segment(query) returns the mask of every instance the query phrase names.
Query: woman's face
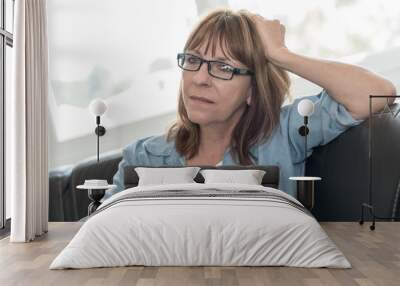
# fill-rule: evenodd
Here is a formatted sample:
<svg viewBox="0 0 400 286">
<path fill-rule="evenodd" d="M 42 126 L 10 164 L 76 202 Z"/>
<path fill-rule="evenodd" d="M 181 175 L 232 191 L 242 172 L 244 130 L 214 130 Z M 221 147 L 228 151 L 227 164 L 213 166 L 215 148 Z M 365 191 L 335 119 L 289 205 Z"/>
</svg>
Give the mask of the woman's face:
<svg viewBox="0 0 400 286">
<path fill-rule="evenodd" d="M 231 80 L 226 80 L 215 78 L 208 73 L 208 67 L 206 63 L 203 63 L 199 71 L 187 71 L 183 70 L 182 75 L 182 91 L 183 101 L 187 111 L 188 116 L 191 121 L 200 125 L 206 125 L 214 123 L 223 123 L 234 117 L 235 115 L 240 116 L 247 104 L 250 104 L 251 98 L 251 76 L 234 75 Z M 241 63 L 232 59 L 226 59 L 220 47 L 217 46 L 215 58 L 212 58 L 210 48 L 207 54 L 204 54 L 205 46 L 195 50 L 186 51 L 207 60 L 215 60 L 222 61 L 234 67 L 241 68 L 248 68 Z M 197 100 L 196 97 L 206 99 L 213 102 L 210 103 Z"/>
</svg>

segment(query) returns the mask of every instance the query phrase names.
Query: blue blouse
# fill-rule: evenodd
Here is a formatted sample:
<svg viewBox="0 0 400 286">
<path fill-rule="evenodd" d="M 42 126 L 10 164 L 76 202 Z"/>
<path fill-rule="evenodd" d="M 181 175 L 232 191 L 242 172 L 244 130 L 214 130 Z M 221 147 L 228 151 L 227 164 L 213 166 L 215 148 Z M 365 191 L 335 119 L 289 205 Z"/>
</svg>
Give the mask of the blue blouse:
<svg viewBox="0 0 400 286">
<path fill-rule="evenodd" d="M 279 189 L 291 195 L 296 197 L 296 185 L 294 181 L 289 180 L 289 176 L 304 176 L 305 169 L 304 154 L 304 138 L 298 132 L 299 127 L 303 125 L 305 119 L 298 114 L 297 107 L 300 100 L 307 98 L 313 101 L 315 105 L 314 113 L 309 118 L 309 133 L 307 139 L 307 158 L 311 155 L 314 147 L 327 144 L 351 126 L 359 125 L 364 119 L 357 120 L 352 117 L 344 106 L 333 99 L 323 89 L 318 95 L 308 96 L 295 99 L 293 103 L 282 107 L 280 115 L 280 123 L 275 129 L 268 140 L 253 146 L 250 150 L 256 161 L 256 165 L 279 165 L 280 173 Z M 173 141 L 167 142 L 164 135 L 156 135 L 147 137 L 134 141 L 123 149 L 123 158 L 119 164 L 118 170 L 113 178 L 113 182 L 117 187 L 106 191 L 105 199 L 123 190 L 123 168 L 128 165 L 186 165 L 186 159 L 177 152 Z M 229 148 L 224 152 L 223 165 L 239 165 L 232 158 Z"/>
</svg>

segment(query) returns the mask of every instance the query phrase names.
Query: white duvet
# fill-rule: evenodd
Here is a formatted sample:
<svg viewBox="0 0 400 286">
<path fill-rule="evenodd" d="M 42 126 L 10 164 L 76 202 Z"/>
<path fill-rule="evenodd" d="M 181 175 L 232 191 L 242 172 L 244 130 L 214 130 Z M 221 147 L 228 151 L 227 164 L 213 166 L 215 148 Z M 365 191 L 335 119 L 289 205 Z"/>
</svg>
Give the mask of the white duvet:
<svg viewBox="0 0 400 286">
<path fill-rule="evenodd" d="M 350 263 L 326 234 L 314 217 L 299 208 L 300 203 L 292 197 L 277 189 L 255 185 L 223 184 L 206 184 L 193 183 L 187 184 L 140 186 L 123 191 L 111 197 L 100 206 L 97 212 L 86 221 L 75 236 L 50 265 L 50 269 L 106 267 L 135 265 L 156 266 L 187 266 L 191 265 L 238 266 L 280 266 L 350 268 Z M 165 192 L 169 190 L 176 190 L 206 193 L 211 190 L 221 192 L 262 191 L 272 195 L 271 199 L 267 199 L 242 196 L 212 197 L 179 196 L 154 198 L 124 199 L 139 192 Z"/>
</svg>

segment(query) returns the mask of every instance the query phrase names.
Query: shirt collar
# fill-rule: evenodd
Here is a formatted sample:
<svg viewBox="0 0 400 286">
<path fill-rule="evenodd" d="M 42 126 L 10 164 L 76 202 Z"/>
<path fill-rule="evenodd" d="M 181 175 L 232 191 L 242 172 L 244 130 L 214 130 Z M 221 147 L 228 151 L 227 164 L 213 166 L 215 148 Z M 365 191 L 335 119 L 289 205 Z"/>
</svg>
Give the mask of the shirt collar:
<svg viewBox="0 0 400 286">
<path fill-rule="evenodd" d="M 175 142 L 176 141 L 172 140 L 168 142 L 166 139 L 166 135 L 158 135 L 160 136 L 155 136 L 151 138 L 150 138 L 143 143 L 145 149 L 150 153 L 157 156 L 170 156 L 171 154 L 175 149 Z M 256 160 L 257 163 L 258 159 L 258 145 L 256 144 L 251 147 L 249 151 L 253 156 Z M 225 157 L 229 152 L 230 154 L 230 149 L 229 147 L 226 153 L 225 151 Z"/>
<path fill-rule="evenodd" d="M 168 142 L 166 139 L 166 135 L 158 135 L 160 136 L 155 136 L 150 138 L 143 143 L 144 148 L 150 153 L 154 155 L 161 156 L 169 156 L 171 153 L 174 147 L 175 147 L 174 140 L 172 140 Z"/>
</svg>

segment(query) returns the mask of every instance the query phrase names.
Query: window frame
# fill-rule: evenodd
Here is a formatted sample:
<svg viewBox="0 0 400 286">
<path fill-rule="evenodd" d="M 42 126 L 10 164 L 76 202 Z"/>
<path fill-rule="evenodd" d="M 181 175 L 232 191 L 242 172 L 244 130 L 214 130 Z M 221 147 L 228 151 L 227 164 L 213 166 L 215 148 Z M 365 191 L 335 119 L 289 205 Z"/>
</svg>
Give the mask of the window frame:
<svg viewBox="0 0 400 286">
<path fill-rule="evenodd" d="M 13 48 L 13 34 L 6 30 L 6 24 L 7 16 L 6 5 L 6 0 L 0 0 L 1 9 L 0 34 L 0 59 L 1 64 L 0 69 L 0 116 L 1 120 L 0 125 L 0 237 L 10 232 L 10 219 L 6 219 L 6 199 L 5 176 L 5 130 L 6 126 L 5 117 L 5 105 L 6 83 L 6 54 L 7 46 Z M 13 6 L 12 11 L 13 15 L 10 15 L 13 19 L 14 15 L 15 0 L 11 0 Z"/>
</svg>

